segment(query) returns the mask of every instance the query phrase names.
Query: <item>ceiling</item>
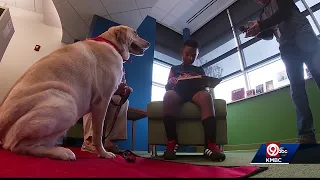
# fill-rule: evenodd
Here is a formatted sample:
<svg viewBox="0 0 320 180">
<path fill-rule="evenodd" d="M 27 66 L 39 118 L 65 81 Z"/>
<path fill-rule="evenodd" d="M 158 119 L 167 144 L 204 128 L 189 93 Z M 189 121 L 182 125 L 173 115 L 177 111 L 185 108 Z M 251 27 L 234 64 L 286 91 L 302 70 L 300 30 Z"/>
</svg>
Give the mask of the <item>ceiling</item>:
<svg viewBox="0 0 320 180">
<path fill-rule="evenodd" d="M 148 15 L 154 18 L 161 24 L 178 33 L 182 34 L 184 28 L 189 28 L 192 34 L 226 8 L 237 0 L 52 0 L 59 15 L 63 31 L 62 41 L 66 43 L 73 43 L 73 39 L 85 39 L 88 32 L 94 14 L 96 14 L 120 24 L 124 24 L 134 28 L 138 28 L 144 18 Z M 39 13 L 43 12 L 42 0 L 0 0 L 0 2 L 4 2 L 8 4 Z"/>
</svg>

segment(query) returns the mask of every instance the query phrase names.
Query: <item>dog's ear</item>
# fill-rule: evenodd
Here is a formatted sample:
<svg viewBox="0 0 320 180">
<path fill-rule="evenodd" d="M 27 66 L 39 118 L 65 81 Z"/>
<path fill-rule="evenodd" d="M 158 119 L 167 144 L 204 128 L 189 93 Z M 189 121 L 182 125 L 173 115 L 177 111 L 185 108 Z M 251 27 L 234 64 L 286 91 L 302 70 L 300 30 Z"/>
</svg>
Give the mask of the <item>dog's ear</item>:
<svg viewBox="0 0 320 180">
<path fill-rule="evenodd" d="M 127 44 L 127 29 L 122 27 L 118 27 L 120 28 L 115 29 L 115 37 L 117 41 L 118 42 L 122 44 Z"/>
</svg>

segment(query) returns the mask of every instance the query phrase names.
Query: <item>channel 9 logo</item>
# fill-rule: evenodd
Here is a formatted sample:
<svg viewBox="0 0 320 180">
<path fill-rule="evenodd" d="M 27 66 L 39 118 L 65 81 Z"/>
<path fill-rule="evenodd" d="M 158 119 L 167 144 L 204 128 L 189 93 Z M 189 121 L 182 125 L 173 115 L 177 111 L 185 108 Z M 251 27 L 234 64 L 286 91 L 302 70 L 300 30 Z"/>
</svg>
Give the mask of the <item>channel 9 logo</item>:
<svg viewBox="0 0 320 180">
<path fill-rule="evenodd" d="M 266 163 L 282 163 L 282 158 L 286 156 L 288 153 L 288 152 L 287 148 L 283 147 L 280 147 L 280 143 L 276 143 L 272 142 L 273 143 L 266 143 Z"/>
<path fill-rule="evenodd" d="M 275 142 L 268 142 L 270 143 L 261 144 L 261 145 L 253 159 L 251 163 L 252 164 L 288 164 L 291 162 L 297 151 L 300 146 L 300 144 L 287 144 Z"/>
</svg>

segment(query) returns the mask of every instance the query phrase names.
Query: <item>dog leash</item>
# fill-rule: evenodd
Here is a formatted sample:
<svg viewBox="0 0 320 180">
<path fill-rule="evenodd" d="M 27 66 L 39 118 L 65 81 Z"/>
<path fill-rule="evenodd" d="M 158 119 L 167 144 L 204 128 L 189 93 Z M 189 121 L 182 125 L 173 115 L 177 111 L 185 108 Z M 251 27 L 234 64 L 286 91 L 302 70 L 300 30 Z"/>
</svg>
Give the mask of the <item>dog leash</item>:
<svg viewBox="0 0 320 180">
<path fill-rule="evenodd" d="M 132 152 L 129 150 L 125 150 L 122 154 L 122 156 L 126 161 L 130 163 L 134 163 L 136 160 L 136 155 Z"/>
<path fill-rule="evenodd" d="M 114 127 L 119 113 L 121 109 L 121 107 L 128 99 L 131 93 L 131 91 L 130 90 L 128 94 L 127 92 L 125 96 L 122 96 L 122 98 L 119 103 L 120 104 L 116 104 L 113 100 L 111 100 L 111 104 L 115 105 L 113 106 L 118 106 L 113 120 L 113 124 L 111 129 L 107 137 L 109 136 L 112 131 Z M 134 163 L 136 160 L 136 156 L 133 152 L 129 150 L 126 150 L 121 154 L 124 159 L 128 162 L 130 163 Z"/>
<path fill-rule="evenodd" d="M 111 99 L 110 103 L 115 106 L 117 107 L 116 111 L 114 115 L 112 126 L 110 130 L 106 136 L 104 137 L 107 138 L 109 136 L 114 128 L 116 121 L 118 117 L 119 113 L 121 109 L 121 107 L 128 99 L 131 93 L 130 90 L 128 94 L 127 92 L 125 96 L 121 96 L 120 94 L 121 99 L 119 103 L 120 104 L 117 104 Z"/>
<path fill-rule="evenodd" d="M 113 120 L 112 126 L 111 129 L 108 134 L 108 135 L 104 137 L 107 138 L 111 133 L 114 128 L 117 118 L 121 109 L 121 107 L 128 99 L 131 93 L 132 92 L 130 92 L 125 95 L 126 96 L 121 96 L 121 100 L 120 100 L 119 104 L 117 104 L 112 100 L 111 99 L 110 103 L 117 107 Z M 124 152 L 120 153 L 120 154 L 126 161 L 130 163 L 134 163 L 136 160 L 136 156 L 133 152 L 129 150 L 125 150 Z"/>
</svg>

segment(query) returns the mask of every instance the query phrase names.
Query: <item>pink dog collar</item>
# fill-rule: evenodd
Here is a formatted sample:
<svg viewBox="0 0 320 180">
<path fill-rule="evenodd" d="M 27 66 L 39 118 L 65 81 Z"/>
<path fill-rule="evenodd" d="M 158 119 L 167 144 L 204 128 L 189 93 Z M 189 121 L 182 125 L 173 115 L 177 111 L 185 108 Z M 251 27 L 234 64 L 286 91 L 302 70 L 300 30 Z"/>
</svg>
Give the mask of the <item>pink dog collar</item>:
<svg viewBox="0 0 320 180">
<path fill-rule="evenodd" d="M 117 52 L 121 55 L 121 53 L 118 47 L 112 42 L 104 38 L 100 37 L 95 37 L 97 38 L 91 38 L 88 40 L 92 40 L 100 42 L 104 42 L 109 44 L 115 48 Z M 124 62 L 133 62 L 131 60 L 127 60 L 123 59 Z"/>
</svg>

